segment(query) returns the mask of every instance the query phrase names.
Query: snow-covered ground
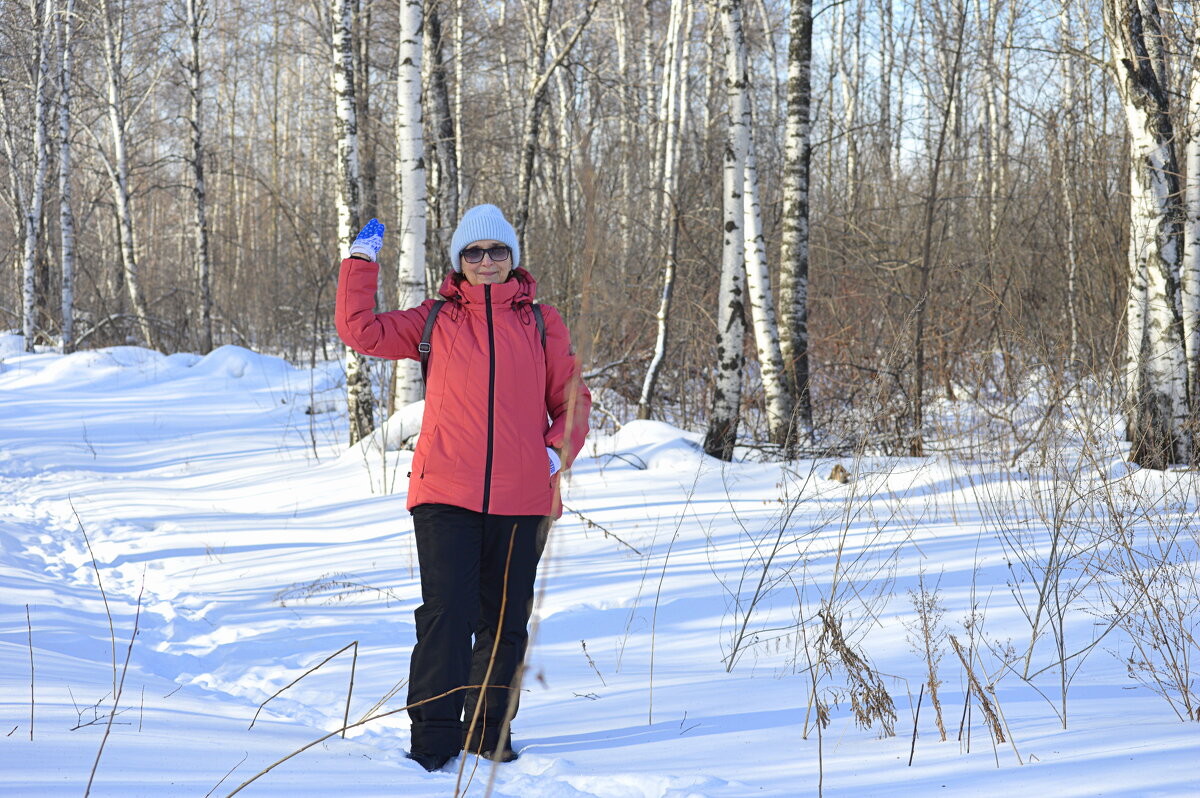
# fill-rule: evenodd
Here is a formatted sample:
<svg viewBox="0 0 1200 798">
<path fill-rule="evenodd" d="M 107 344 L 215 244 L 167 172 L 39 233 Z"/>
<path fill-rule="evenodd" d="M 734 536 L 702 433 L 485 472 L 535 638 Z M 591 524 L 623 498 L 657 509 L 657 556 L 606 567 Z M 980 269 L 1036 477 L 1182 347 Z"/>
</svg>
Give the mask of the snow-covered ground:
<svg viewBox="0 0 1200 798">
<path fill-rule="evenodd" d="M 846 459 L 850 483 L 827 480 L 833 462 L 720 464 L 699 452 L 695 436 L 656 422 L 631 422 L 614 435 L 592 435 L 564 490 L 567 512 L 555 528 L 542 566 L 529 673 L 514 736 L 521 758 L 512 764 L 466 761 L 459 793 L 478 796 L 635 798 L 817 795 L 819 782 L 825 795 L 1191 795 L 1199 789 L 1200 722 L 1181 723 L 1165 700 L 1128 675 L 1129 636 L 1118 628 L 1071 662 L 1065 729 L 1053 637 L 1043 614 L 1029 682 L 1021 679 L 1032 628 L 1016 597 L 1031 602 L 1054 517 L 1082 518 L 1067 493 L 1025 471 L 946 460 Z M 409 452 L 346 450 L 338 363 L 309 370 L 230 346 L 205 357 L 117 348 L 73 354 L 21 354 L 18 337 L 0 336 L 0 796 L 83 795 L 94 769 L 93 796 L 224 796 L 276 762 L 343 725 L 402 707 L 419 585 L 405 494 Z M 322 741 L 257 778 L 240 796 L 453 796 L 460 760 L 432 775 L 405 758 L 407 715 L 397 711 Z M 927 664 L 913 648 L 917 580 L 936 590 L 944 630 L 976 652 L 979 677 L 992 682 L 1008 741 L 993 740 L 977 700 L 964 720 L 967 672 L 945 636 L 936 634 L 947 741 L 941 741 L 926 693 L 913 749 L 914 716 Z M 1194 547 L 1195 474 L 1150 475 L 1129 470 L 1116 456 L 1086 465 L 1090 512 L 1147 495 L 1162 496 L 1160 513 L 1130 513 L 1129 529 L 1173 529 Z M 855 725 L 846 668 L 811 668 L 822 605 L 833 607 L 851 646 L 867 655 L 896 706 L 895 735 Z M 1107 628 L 1105 586 L 1082 567 L 1087 548 L 1063 566 L 1062 631 L 1069 653 L 1086 647 Z M 818 735 L 811 703 L 814 675 L 830 724 Z M 251 727 L 260 705 L 327 657 L 358 642 L 266 704 Z M 1181 573 L 1195 575 L 1195 551 L 1184 547 Z M 1011 645 L 1012 668 L 999 664 Z"/>
</svg>

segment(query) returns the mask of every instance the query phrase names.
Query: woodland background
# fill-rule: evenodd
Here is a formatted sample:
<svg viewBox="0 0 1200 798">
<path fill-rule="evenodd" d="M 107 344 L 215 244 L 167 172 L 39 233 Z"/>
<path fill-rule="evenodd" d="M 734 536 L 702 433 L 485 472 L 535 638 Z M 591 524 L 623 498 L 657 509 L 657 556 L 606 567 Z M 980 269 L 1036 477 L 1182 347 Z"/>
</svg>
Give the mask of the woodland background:
<svg viewBox="0 0 1200 798">
<path fill-rule="evenodd" d="M 0 33 L 3 141 L 0 169 L 0 326 L 21 328 L 23 274 L 34 275 L 32 327 L 38 343 L 63 343 L 63 250 L 73 250 L 71 347 L 138 343 L 171 352 L 233 343 L 303 362 L 339 355 L 332 323 L 336 266 L 345 249 L 338 225 L 377 217 L 388 224 L 381 307 L 396 305 L 401 208 L 399 130 L 411 115 L 402 101 L 401 6 L 396 0 L 316 2 L 272 0 L 1 0 Z M 1128 281 L 1130 147 L 1097 0 L 846 0 L 812 5 L 807 309 L 812 426 L 831 447 L 868 443 L 875 451 L 908 453 L 950 447 L 950 436 L 923 427 L 922 405 L 944 399 L 1019 401 L 1031 373 L 1057 384 L 1088 377 L 1118 393 Z M 622 2 L 425 0 L 421 35 L 425 174 L 429 201 L 426 290 L 435 289 L 447 267 L 444 245 L 462 208 L 495 202 L 513 219 L 522 203 L 523 140 L 537 114 L 521 261 L 539 281 L 539 298 L 563 309 L 598 401 L 594 425 L 632 419 L 656 344 L 656 324 L 675 211 L 678 225 L 674 295 L 653 416 L 692 430 L 705 427 L 716 380 L 723 218 L 722 170 L 730 132 L 725 40 L 717 4 L 691 0 Z M 778 290 L 787 151 L 788 78 L 796 8 L 783 0 L 729 1 L 741 14 L 764 246 L 770 276 Z M 1108 3 L 1155 11 L 1173 98 L 1186 98 L 1198 11 L 1190 4 Z M 341 208 L 336 72 L 352 63 L 360 183 L 358 208 Z M 740 408 L 743 440 L 769 440 L 757 351 L 748 333 Z M 338 60 L 337 18 L 348 12 L 352 60 Z M 61 236 L 63 194 L 73 217 L 73 241 Z M 1172 105 L 1176 132 L 1188 130 L 1187 103 Z M 38 179 L 45 185 L 35 222 L 28 212 Z M 198 163 L 207 216 L 196 217 Z M 62 97 L 69 96 L 69 131 L 61 138 Z M 64 140 L 70 143 L 66 183 L 59 179 Z"/>
</svg>

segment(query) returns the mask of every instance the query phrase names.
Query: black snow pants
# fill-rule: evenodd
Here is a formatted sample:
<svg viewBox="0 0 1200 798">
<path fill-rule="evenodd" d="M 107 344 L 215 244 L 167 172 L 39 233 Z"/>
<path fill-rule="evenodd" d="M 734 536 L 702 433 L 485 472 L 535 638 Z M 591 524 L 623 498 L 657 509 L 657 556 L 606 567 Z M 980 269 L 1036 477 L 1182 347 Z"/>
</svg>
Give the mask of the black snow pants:
<svg viewBox="0 0 1200 798">
<path fill-rule="evenodd" d="M 410 705 L 468 684 L 483 685 L 494 646 L 496 651 L 486 691 L 462 690 L 409 709 L 412 750 L 437 756 L 452 756 L 466 746 L 473 751 L 493 751 L 506 742 L 500 739 L 500 729 L 511 700 L 515 716 L 518 692 L 509 688 L 525 655 L 536 571 L 550 523 L 546 516 L 509 516 L 481 513 L 445 504 L 423 504 L 412 509 L 423 602 L 415 612 L 417 641 L 411 657 L 408 701 Z M 478 702 L 481 706 L 472 741 L 465 738 Z M 504 619 L 499 617 L 508 560 Z M 494 645 L 499 628 L 499 646 Z"/>
</svg>

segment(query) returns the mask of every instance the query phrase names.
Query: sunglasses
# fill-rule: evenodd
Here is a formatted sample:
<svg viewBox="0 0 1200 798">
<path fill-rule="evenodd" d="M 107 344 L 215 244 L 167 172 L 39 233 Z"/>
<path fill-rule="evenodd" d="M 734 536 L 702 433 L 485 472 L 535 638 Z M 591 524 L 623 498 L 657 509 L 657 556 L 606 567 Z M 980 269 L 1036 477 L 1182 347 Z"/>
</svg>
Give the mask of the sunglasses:
<svg viewBox="0 0 1200 798">
<path fill-rule="evenodd" d="M 503 245 L 485 248 L 473 247 L 462 250 L 460 254 L 463 259 L 470 263 L 480 263 L 486 253 L 492 261 L 498 262 L 508 260 L 510 256 L 510 247 Z"/>
</svg>

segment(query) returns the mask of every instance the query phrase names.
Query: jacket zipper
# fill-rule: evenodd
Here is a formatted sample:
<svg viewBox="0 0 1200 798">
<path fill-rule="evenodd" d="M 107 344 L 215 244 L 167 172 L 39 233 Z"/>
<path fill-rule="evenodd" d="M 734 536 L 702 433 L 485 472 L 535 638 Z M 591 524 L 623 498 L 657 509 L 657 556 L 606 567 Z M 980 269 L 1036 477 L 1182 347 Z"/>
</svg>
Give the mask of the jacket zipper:
<svg viewBox="0 0 1200 798">
<path fill-rule="evenodd" d="M 482 513 L 488 513 L 490 500 L 490 488 L 493 459 L 494 433 L 495 356 L 495 346 L 493 317 L 489 284 L 485 284 L 485 307 L 488 330 L 489 348 L 488 414 L 487 433 L 487 444 L 484 479 L 482 506 Z"/>
</svg>

